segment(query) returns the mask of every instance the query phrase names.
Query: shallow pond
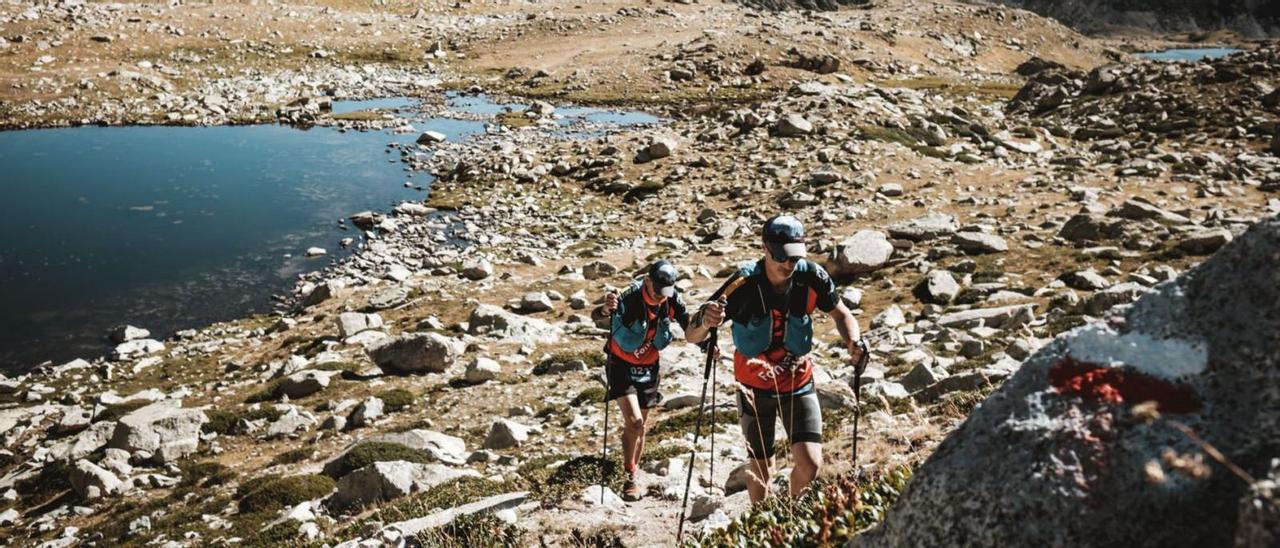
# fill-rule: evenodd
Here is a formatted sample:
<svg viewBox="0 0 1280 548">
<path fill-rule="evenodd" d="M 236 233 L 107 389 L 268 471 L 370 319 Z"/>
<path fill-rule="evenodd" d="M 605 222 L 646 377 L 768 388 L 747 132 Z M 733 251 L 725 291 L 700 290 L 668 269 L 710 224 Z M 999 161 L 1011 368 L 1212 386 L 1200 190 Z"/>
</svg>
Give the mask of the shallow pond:
<svg viewBox="0 0 1280 548">
<path fill-rule="evenodd" d="M 273 309 L 270 296 L 287 292 L 297 274 L 321 268 L 342 252 L 337 242 L 344 237 L 360 238 L 358 230 L 342 231 L 336 221 L 361 210 L 386 210 L 399 201 L 425 199 L 426 193 L 406 186 L 429 188 L 430 176 L 407 171 L 392 143 L 412 144 L 419 133 L 394 134 L 390 131 L 341 131 L 324 126 L 307 129 L 265 125 L 214 127 L 90 127 L 0 132 L 0 228 L 6 236 L 0 243 L 0 370 L 20 370 L 45 361 L 97 356 L 108 349 L 105 335 L 113 326 L 126 323 L 150 329 L 157 338 L 175 331 Z M 393 98 L 364 102 L 334 101 L 335 113 L 375 108 L 399 109 L 418 130 L 437 130 L 453 141 L 484 131 L 485 121 L 413 117 L 414 100 Z M 639 113 L 613 113 L 591 109 L 565 109 L 564 126 L 579 118 L 616 124 L 650 123 L 658 119 Z M 460 112 L 496 114 L 509 107 L 481 97 L 450 96 L 446 107 Z M 326 257 L 305 258 L 304 251 L 313 246 L 328 250 Z"/>
<path fill-rule="evenodd" d="M 1242 51 L 1241 49 L 1227 48 L 1192 48 L 1190 49 L 1174 49 L 1152 52 L 1141 52 L 1134 55 L 1141 57 L 1161 61 L 1178 61 L 1197 62 L 1206 59 L 1210 59 L 1222 57 Z"/>
</svg>

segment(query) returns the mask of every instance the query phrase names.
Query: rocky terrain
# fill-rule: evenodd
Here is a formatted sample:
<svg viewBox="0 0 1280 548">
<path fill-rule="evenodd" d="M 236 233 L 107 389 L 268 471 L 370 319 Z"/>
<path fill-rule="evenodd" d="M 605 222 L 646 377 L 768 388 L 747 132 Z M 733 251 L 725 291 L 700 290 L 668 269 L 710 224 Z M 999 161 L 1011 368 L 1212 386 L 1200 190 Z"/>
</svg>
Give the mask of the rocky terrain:
<svg viewBox="0 0 1280 548">
<path fill-rule="evenodd" d="M 333 117 L 323 106 L 334 98 L 409 95 L 436 98 L 445 89 L 523 97 L 529 108 L 494 116 L 484 137 L 445 143 L 427 133 L 400 160 L 436 177 L 428 199 L 381 212 L 350 212 L 356 253 L 298 281 L 285 311 L 191 330 L 161 342 L 137 327 L 117 330 L 113 355 L 40 366 L 0 379 L 0 539 L 12 545 L 303 545 L 672 544 L 689 450 L 698 451 L 691 540 L 705 544 L 841 542 L 878 521 L 916 468 L 987 394 L 1040 370 L 1058 335 L 1085 324 L 1076 336 L 1116 323 L 1123 306 L 1150 292 L 1170 292 L 1177 277 L 1280 209 L 1280 138 L 1276 126 L 1280 55 L 1274 45 L 1200 65 L 1141 62 L 1025 11 L 949 2 L 878 2 L 864 9 L 766 14 L 735 4 L 607 2 L 346 5 L 99 4 L 62 1 L 0 8 L 0 122 L 10 128 L 90 123 L 210 124 L 273 121 L 367 129 L 396 124 L 377 113 Z M 665 404 L 652 418 L 639 503 L 620 502 L 616 451 L 599 458 L 603 420 L 598 302 L 655 257 L 677 263 L 686 302 L 703 301 L 738 263 L 757 258 L 757 227 L 780 210 L 800 216 L 871 343 L 875 357 L 861 387 L 863 415 L 857 464 L 851 462 L 853 378 L 830 320 L 818 321 L 819 392 L 825 412 L 828 464 L 808 497 L 748 507 L 741 468 L 744 452 L 727 361 L 718 372 L 713 439 L 691 444 L 702 357 L 696 348 L 676 343 L 663 354 Z M 566 138 L 549 129 L 566 102 L 627 105 L 664 114 L 661 126 Z"/>
<path fill-rule="evenodd" d="M 1280 3 L 1273 0 L 1237 0 L 1221 2 L 1149 0 L 1095 0 L 1068 2 L 1049 0 L 1001 0 L 1005 4 L 1026 9 L 1056 20 L 1087 33 L 1114 32 L 1137 29 L 1159 33 L 1200 32 L 1227 29 L 1252 38 L 1274 37 L 1280 34 Z"/>
</svg>

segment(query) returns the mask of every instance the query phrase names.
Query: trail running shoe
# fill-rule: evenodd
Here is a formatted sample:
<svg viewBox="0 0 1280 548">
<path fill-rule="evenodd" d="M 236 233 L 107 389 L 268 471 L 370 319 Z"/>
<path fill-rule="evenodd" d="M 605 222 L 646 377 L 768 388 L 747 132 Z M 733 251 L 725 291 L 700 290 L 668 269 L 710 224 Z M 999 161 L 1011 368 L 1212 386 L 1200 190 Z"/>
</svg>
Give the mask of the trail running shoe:
<svg viewBox="0 0 1280 548">
<path fill-rule="evenodd" d="M 642 497 L 642 493 L 637 484 L 634 475 L 629 475 L 623 486 L 621 498 L 625 501 L 631 502 L 640 500 Z"/>
</svg>

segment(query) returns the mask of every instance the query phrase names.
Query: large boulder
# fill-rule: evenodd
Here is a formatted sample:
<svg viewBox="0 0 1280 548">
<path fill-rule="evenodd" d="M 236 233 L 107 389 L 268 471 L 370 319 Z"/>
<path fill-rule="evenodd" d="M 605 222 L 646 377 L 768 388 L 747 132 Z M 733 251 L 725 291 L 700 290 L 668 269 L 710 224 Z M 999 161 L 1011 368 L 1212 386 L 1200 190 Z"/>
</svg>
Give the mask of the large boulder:
<svg viewBox="0 0 1280 548">
<path fill-rule="evenodd" d="M 915 472 L 910 484 L 880 526 L 850 542 L 854 546 L 1227 546 L 1239 539 L 1262 539 L 1258 546 L 1274 544 L 1274 536 L 1258 536 L 1256 527 L 1276 518 L 1240 510 L 1260 492 L 1208 455 L 1199 438 L 1221 451 L 1225 460 L 1254 478 L 1269 474 L 1280 442 L 1280 332 L 1280 217 L 1258 223 L 1199 267 L 1143 296 L 1129 308 L 1123 322 L 1087 324 L 1057 338 L 1031 357 L 957 428 Z"/>
<path fill-rule="evenodd" d="M 944 327 L 958 328 L 965 329 L 982 326 L 1003 329 L 1014 329 L 1027 324 L 1034 320 L 1034 305 L 1027 304 L 990 308 L 973 309 L 949 313 L 938 318 L 937 323 Z"/>
<path fill-rule="evenodd" d="M 183 409 L 176 400 L 165 400 L 145 406 L 126 415 L 119 420 L 108 447 L 134 452 L 142 451 L 152 454 L 154 460 L 163 463 L 172 462 L 196 451 L 201 427 L 208 420 L 205 414 L 197 409 Z"/>
<path fill-rule="evenodd" d="M 980 232 L 968 231 L 970 232 L 958 232 L 952 235 L 951 242 L 962 250 L 971 253 L 979 254 L 1004 252 L 1008 250 L 1008 244 L 1003 238 L 997 235 Z"/>
<path fill-rule="evenodd" d="M 376 462 L 342 477 L 337 483 L 336 490 L 328 500 L 328 505 L 337 510 L 351 509 L 397 498 L 416 492 L 422 491 L 459 477 L 468 476 L 478 477 L 479 473 L 470 469 L 457 470 L 438 464 L 421 464 L 402 461 L 389 461 L 387 462 Z"/>
<path fill-rule="evenodd" d="M 830 262 L 830 269 L 832 274 L 838 276 L 848 276 L 872 272 L 884 266 L 890 259 L 894 250 L 893 246 L 882 232 L 872 230 L 861 230 L 842 240 L 832 256 Z"/>
<path fill-rule="evenodd" d="M 890 235 L 895 238 L 917 241 L 923 241 L 953 234 L 959 229 L 956 219 L 950 215 L 939 213 L 931 213 L 922 216 L 892 224 L 886 228 Z"/>
<path fill-rule="evenodd" d="M 528 440 L 530 431 L 529 427 L 513 421 L 499 418 L 493 422 L 483 444 L 483 449 L 502 449 L 518 447 Z"/>
<path fill-rule="evenodd" d="M 337 319 L 337 324 L 339 336 L 344 339 L 366 330 L 382 328 L 383 324 L 382 317 L 378 314 L 367 314 L 356 312 L 342 312 Z"/>
<path fill-rule="evenodd" d="M 497 306 L 481 304 L 471 312 L 468 322 L 468 332 L 473 335 L 485 334 L 512 340 L 523 345 L 552 344 L 560 340 L 562 333 L 560 329 L 543 320 L 521 316 L 507 311 Z"/>
<path fill-rule="evenodd" d="M 387 373 L 401 374 L 440 373 L 446 371 L 460 355 L 460 350 L 454 340 L 436 333 L 411 333 L 388 339 L 367 349 L 367 353 L 375 363 Z"/>
<path fill-rule="evenodd" d="M 86 500 L 91 500 L 120 493 L 124 487 L 123 482 L 113 473 L 87 460 L 78 460 L 70 472 L 69 480 L 74 491 Z"/>
<path fill-rule="evenodd" d="M 329 386 L 332 377 L 340 375 L 341 371 L 304 370 L 289 375 L 281 379 L 277 387 L 278 393 L 293 399 L 302 398 L 315 393 Z"/>
</svg>

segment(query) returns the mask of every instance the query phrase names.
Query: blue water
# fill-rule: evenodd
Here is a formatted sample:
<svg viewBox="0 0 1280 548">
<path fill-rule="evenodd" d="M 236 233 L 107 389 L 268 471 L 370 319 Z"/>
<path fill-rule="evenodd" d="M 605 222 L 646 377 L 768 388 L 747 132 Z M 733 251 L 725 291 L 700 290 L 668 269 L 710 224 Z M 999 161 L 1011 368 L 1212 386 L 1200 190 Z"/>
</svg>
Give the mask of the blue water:
<svg viewBox="0 0 1280 548">
<path fill-rule="evenodd" d="M 1161 61 L 1178 61 L 1197 62 L 1206 59 L 1218 58 L 1242 51 L 1241 49 L 1227 48 L 1195 48 L 1193 49 L 1172 49 L 1155 52 L 1145 52 L 1137 53 L 1136 55 L 1143 58 Z"/>
<path fill-rule="evenodd" d="M 298 274 L 319 269 L 344 253 L 337 242 L 346 236 L 360 241 L 359 230 L 341 231 L 337 221 L 362 210 L 386 210 L 400 201 L 425 199 L 427 193 L 404 187 L 405 181 L 429 189 L 429 175 L 407 171 L 392 143 L 413 144 L 419 132 L 397 135 L 387 131 L 344 131 L 323 127 L 308 129 L 261 125 L 214 127 L 88 127 L 0 132 L 0 230 L 6 237 L 0 240 L 0 370 L 23 370 L 47 360 L 59 363 L 78 357 L 91 358 L 109 350 L 104 336 L 114 326 L 127 323 L 149 329 L 159 339 L 180 330 L 273 309 L 272 294 L 286 294 Z M 454 142 L 484 132 L 486 122 L 443 117 L 424 119 L 412 99 L 394 98 L 369 101 L 334 101 L 335 113 L 379 108 L 396 111 L 419 131 L 438 130 Z M 570 108 L 574 119 L 646 124 L 658 120 L 650 115 Z M 448 95 L 450 109 L 492 114 L 523 105 L 494 103 L 483 97 Z M 327 257 L 304 258 L 305 249 L 314 246 L 328 250 Z"/>
</svg>

